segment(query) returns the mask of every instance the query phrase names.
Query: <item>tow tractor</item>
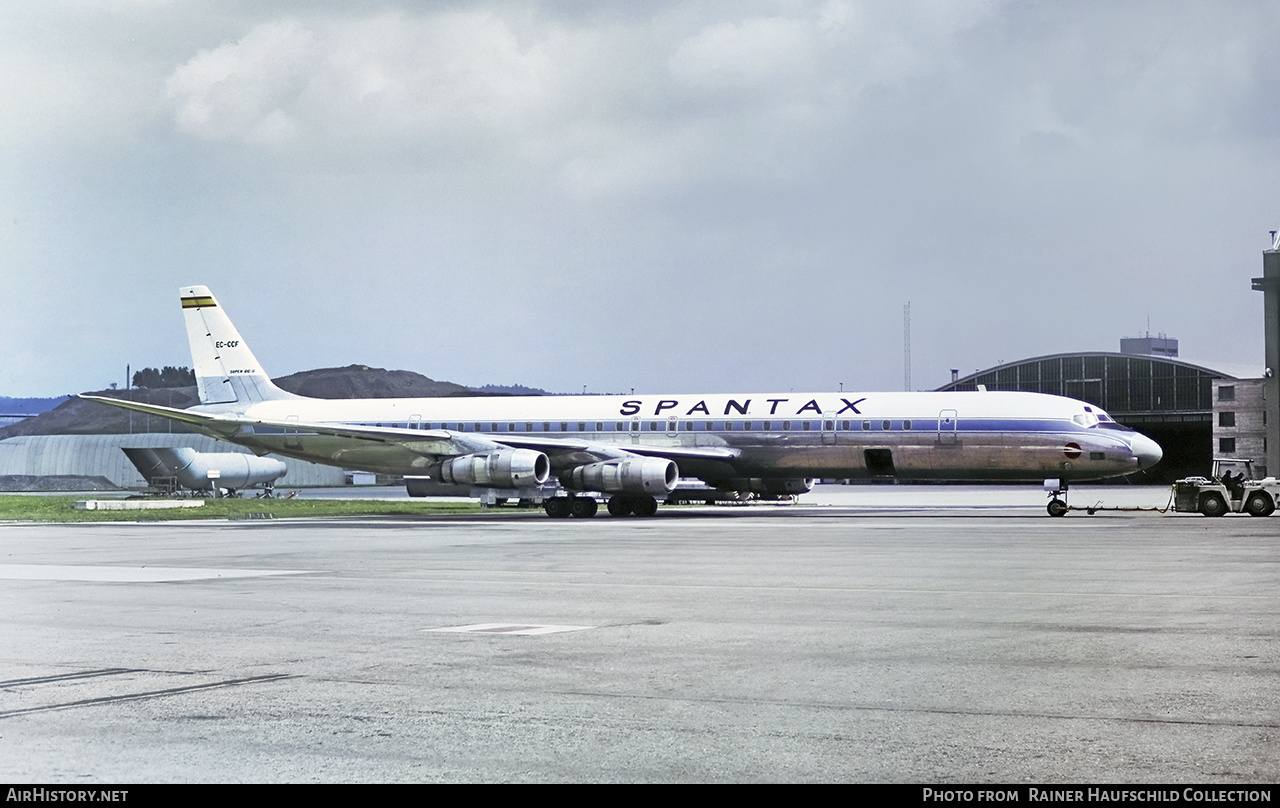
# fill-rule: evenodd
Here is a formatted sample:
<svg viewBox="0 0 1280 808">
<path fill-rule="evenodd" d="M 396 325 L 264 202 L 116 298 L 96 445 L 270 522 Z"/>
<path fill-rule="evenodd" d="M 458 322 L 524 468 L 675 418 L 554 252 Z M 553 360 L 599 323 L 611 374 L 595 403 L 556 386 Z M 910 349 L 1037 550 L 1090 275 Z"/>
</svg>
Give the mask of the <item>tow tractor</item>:
<svg viewBox="0 0 1280 808">
<path fill-rule="evenodd" d="M 1179 480 L 1174 485 L 1173 511 L 1183 513 L 1200 513 L 1206 516 L 1221 516 L 1227 513 L 1247 512 L 1250 516 L 1261 517 L 1273 514 L 1280 499 L 1280 482 L 1274 476 L 1254 481 L 1252 460 L 1214 457 L 1211 478 L 1195 476 Z M 1236 474 L 1225 482 L 1223 475 L 1230 474 L 1234 469 Z"/>
</svg>

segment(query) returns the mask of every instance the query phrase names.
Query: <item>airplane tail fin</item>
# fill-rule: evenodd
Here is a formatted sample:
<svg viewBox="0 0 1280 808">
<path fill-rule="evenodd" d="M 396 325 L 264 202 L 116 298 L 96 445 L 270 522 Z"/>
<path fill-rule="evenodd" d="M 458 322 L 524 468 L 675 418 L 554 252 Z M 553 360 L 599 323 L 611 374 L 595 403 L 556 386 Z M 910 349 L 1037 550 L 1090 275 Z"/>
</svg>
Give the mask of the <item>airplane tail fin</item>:
<svg viewBox="0 0 1280 808">
<path fill-rule="evenodd" d="M 185 286 L 180 289 L 180 297 L 197 381 L 200 403 L 205 404 L 234 403 L 250 404 L 260 401 L 301 398 L 274 385 L 225 313 L 205 286 Z"/>
</svg>

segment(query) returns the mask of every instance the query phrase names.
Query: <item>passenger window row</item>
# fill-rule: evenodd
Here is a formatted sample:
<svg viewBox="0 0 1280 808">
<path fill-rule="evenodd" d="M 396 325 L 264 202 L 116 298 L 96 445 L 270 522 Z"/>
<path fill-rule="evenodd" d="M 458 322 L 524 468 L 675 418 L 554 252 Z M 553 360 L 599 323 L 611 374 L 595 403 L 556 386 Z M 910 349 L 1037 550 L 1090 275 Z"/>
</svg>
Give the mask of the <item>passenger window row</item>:
<svg viewBox="0 0 1280 808">
<path fill-rule="evenodd" d="M 426 430 L 435 428 L 464 432 L 510 433 L 563 432 L 632 432 L 645 431 L 759 431 L 763 432 L 784 431 L 837 431 L 835 421 L 771 421 L 683 421 L 613 422 L 442 422 L 436 428 L 433 422 L 372 423 L 365 426 Z M 884 420 L 878 423 L 879 431 L 893 431 L 895 422 Z M 841 420 L 838 431 L 848 431 L 856 428 L 850 420 Z M 897 423 L 902 431 L 912 431 L 912 420 L 905 419 Z M 860 425 L 863 432 L 872 430 L 873 422 L 865 419 Z"/>
</svg>

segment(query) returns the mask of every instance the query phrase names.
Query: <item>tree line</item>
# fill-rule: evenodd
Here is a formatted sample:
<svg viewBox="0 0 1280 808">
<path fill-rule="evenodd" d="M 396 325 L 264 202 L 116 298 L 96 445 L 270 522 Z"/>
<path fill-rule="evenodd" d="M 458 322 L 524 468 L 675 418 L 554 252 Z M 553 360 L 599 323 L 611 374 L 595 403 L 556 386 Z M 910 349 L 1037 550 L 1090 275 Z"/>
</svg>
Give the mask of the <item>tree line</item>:
<svg viewBox="0 0 1280 808">
<path fill-rule="evenodd" d="M 193 386 L 197 383 L 194 374 L 190 368 L 166 366 L 161 369 L 151 368 L 143 368 L 133 373 L 132 382 L 133 387 L 147 389 Z"/>
</svg>

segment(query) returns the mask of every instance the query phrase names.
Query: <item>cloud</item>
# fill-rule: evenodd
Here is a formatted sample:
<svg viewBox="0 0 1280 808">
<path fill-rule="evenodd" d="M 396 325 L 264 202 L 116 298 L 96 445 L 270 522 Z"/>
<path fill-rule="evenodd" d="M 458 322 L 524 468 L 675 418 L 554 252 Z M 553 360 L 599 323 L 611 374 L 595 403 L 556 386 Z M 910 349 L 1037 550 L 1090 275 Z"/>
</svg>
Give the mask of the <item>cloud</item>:
<svg viewBox="0 0 1280 808">
<path fill-rule="evenodd" d="M 670 71 L 678 85 L 705 93 L 754 92 L 777 85 L 809 80 L 818 69 L 819 33 L 808 19 L 770 17 L 713 23 L 679 44 L 669 61 Z"/>
<path fill-rule="evenodd" d="M 602 375 L 651 360 L 635 356 L 634 333 L 681 333 L 686 357 L 718 357 L 674 372 L 666 355 L 651 359 L 653 384 L 724 374 L 826 373 L 833 363 L 883 364 L 895 380 L 897 347 L 882 345 L 910 292 L 919 354 L 970 369 L 997 357 L 1059 350 L 1067 336 L 1145 316 L 1190 343 L 1230 342 L 1203 318 L 1203 310 L 1253 312 L 1248 282 L 1203 283 L 1204 266 L 1252 267 L 1252 246 L 1223 254 L 1276 225 L 1280 63 L 1271 56 L 1280 28 L 1280 5 L 1264 0 L 1215 5 L 1142 0 L 1062 4 L 1001 0 L 744 0 L 731 4 L 455 0 L 431 4 L 386 0 L 370 7 L 328 2 L 117 4 L 16 1 L 1 11 L 0 176 L 6 190 L 0 256 L 17 277 L 46 277 L 91 293 L 83 317 L 98 317 L 68 355 L 94 349 L 113 322 L 99 311 L 138 311 L 140 297 L 201 275 L 227 284 L 225 294 L 263 295 L 262 284 L 350 289 L 351 277 L 378 293 L 373 307 L 333 294 L 330 317 L 347 324 L 329 343 L 286 341 L 292 369 L 332 360 L 322 346 L 365 363 L 395 347 L 472 362 L 527 361 L 501 333 L 473 333 L 441 350 L 430 340 L 385 337 L 389 322 L 419 323 L 424 307 L 409 285 L 484 304 L 551 344 L 576 344 L 575 326 L 593 334 Z M 24 292 L 5 307 L 0 341 L 24 339 L 23 320 L 62 321 L 61 303 Z M 596 316 L 546 316 L 587 295 L 599 295 Z M 539 372 L 562 373 L 573 390 L 589 362 L 547 362 Z M 1093 290 L 1087 327 L 1072 300 Z M 315 312 L 304 321 L 280 323 L 296 332 L 314 330 Z M 132 349 L 153 351 L 148 327 Z M 746 330 L 770 335 L 740 349 Z M 601 317 L 628 327 L 596 329 Z"/>
<path fill-rule="evenodd" d="M 390 13 L 367 19 L 276 20 L 261 24 L 236 41 L 201 52 L 174 71 L 165 84 L 180 129 L 196 137 L 257 143 L 327 142 L 332 145 L 370 138 L 382 140 L 446 134 L 457 139 L 495 131 L 518 131 L 535 119 L 548 101 L 550 58 L 554 34 L 525 46 L 504 20 L 490 12 L 458 12 L 419 17 Z"/>
<path fill-rule="evenodd" d="M 686 6 L 645 19 L 602 22 L 480 9 L 383 14 L 361 18 L 329 16 L 278 19 L 256 25 L 238 39 L 202 51 L 174 70 L 165 84 L 179 130 L 200 139 L 340 152 L 364 149 L 406 149 L 428 164 L 447 165 L 468 155 L 545 172 L 575 197 L 665 190 L 699 180 L 755 174 L 769 180 L 796 170 L 785 154 L 805 150 L 797 141 L 846 119 L 858 92 L 872 85 L 939 68 L 957 32 L 972 24 L 977 12 L 955 13 L 951 4 L 907 3 L 891 13 L 867 3 L 769 3 L 782 13 L 754 14 L 755 3 L 730 19 Z"/>
<path fill-rule="evenodd" d="M 400 138 L 445 133 L 461 138 L 482 131 L 521 129 L 546 106 L 554 34 L 525 46 L 506 22 L 491 12 L 473 11 L 418 17 L 394 14 L 359 20 L 280 20 L 259 24 L 238 40 L 201 52 L 171 73 L 166 85 L 180 130 L 208 140 L 237 140 L 252 143 L 280 143 L 315 140 L 343 143 L 355 137 Z"/>
</svg>

